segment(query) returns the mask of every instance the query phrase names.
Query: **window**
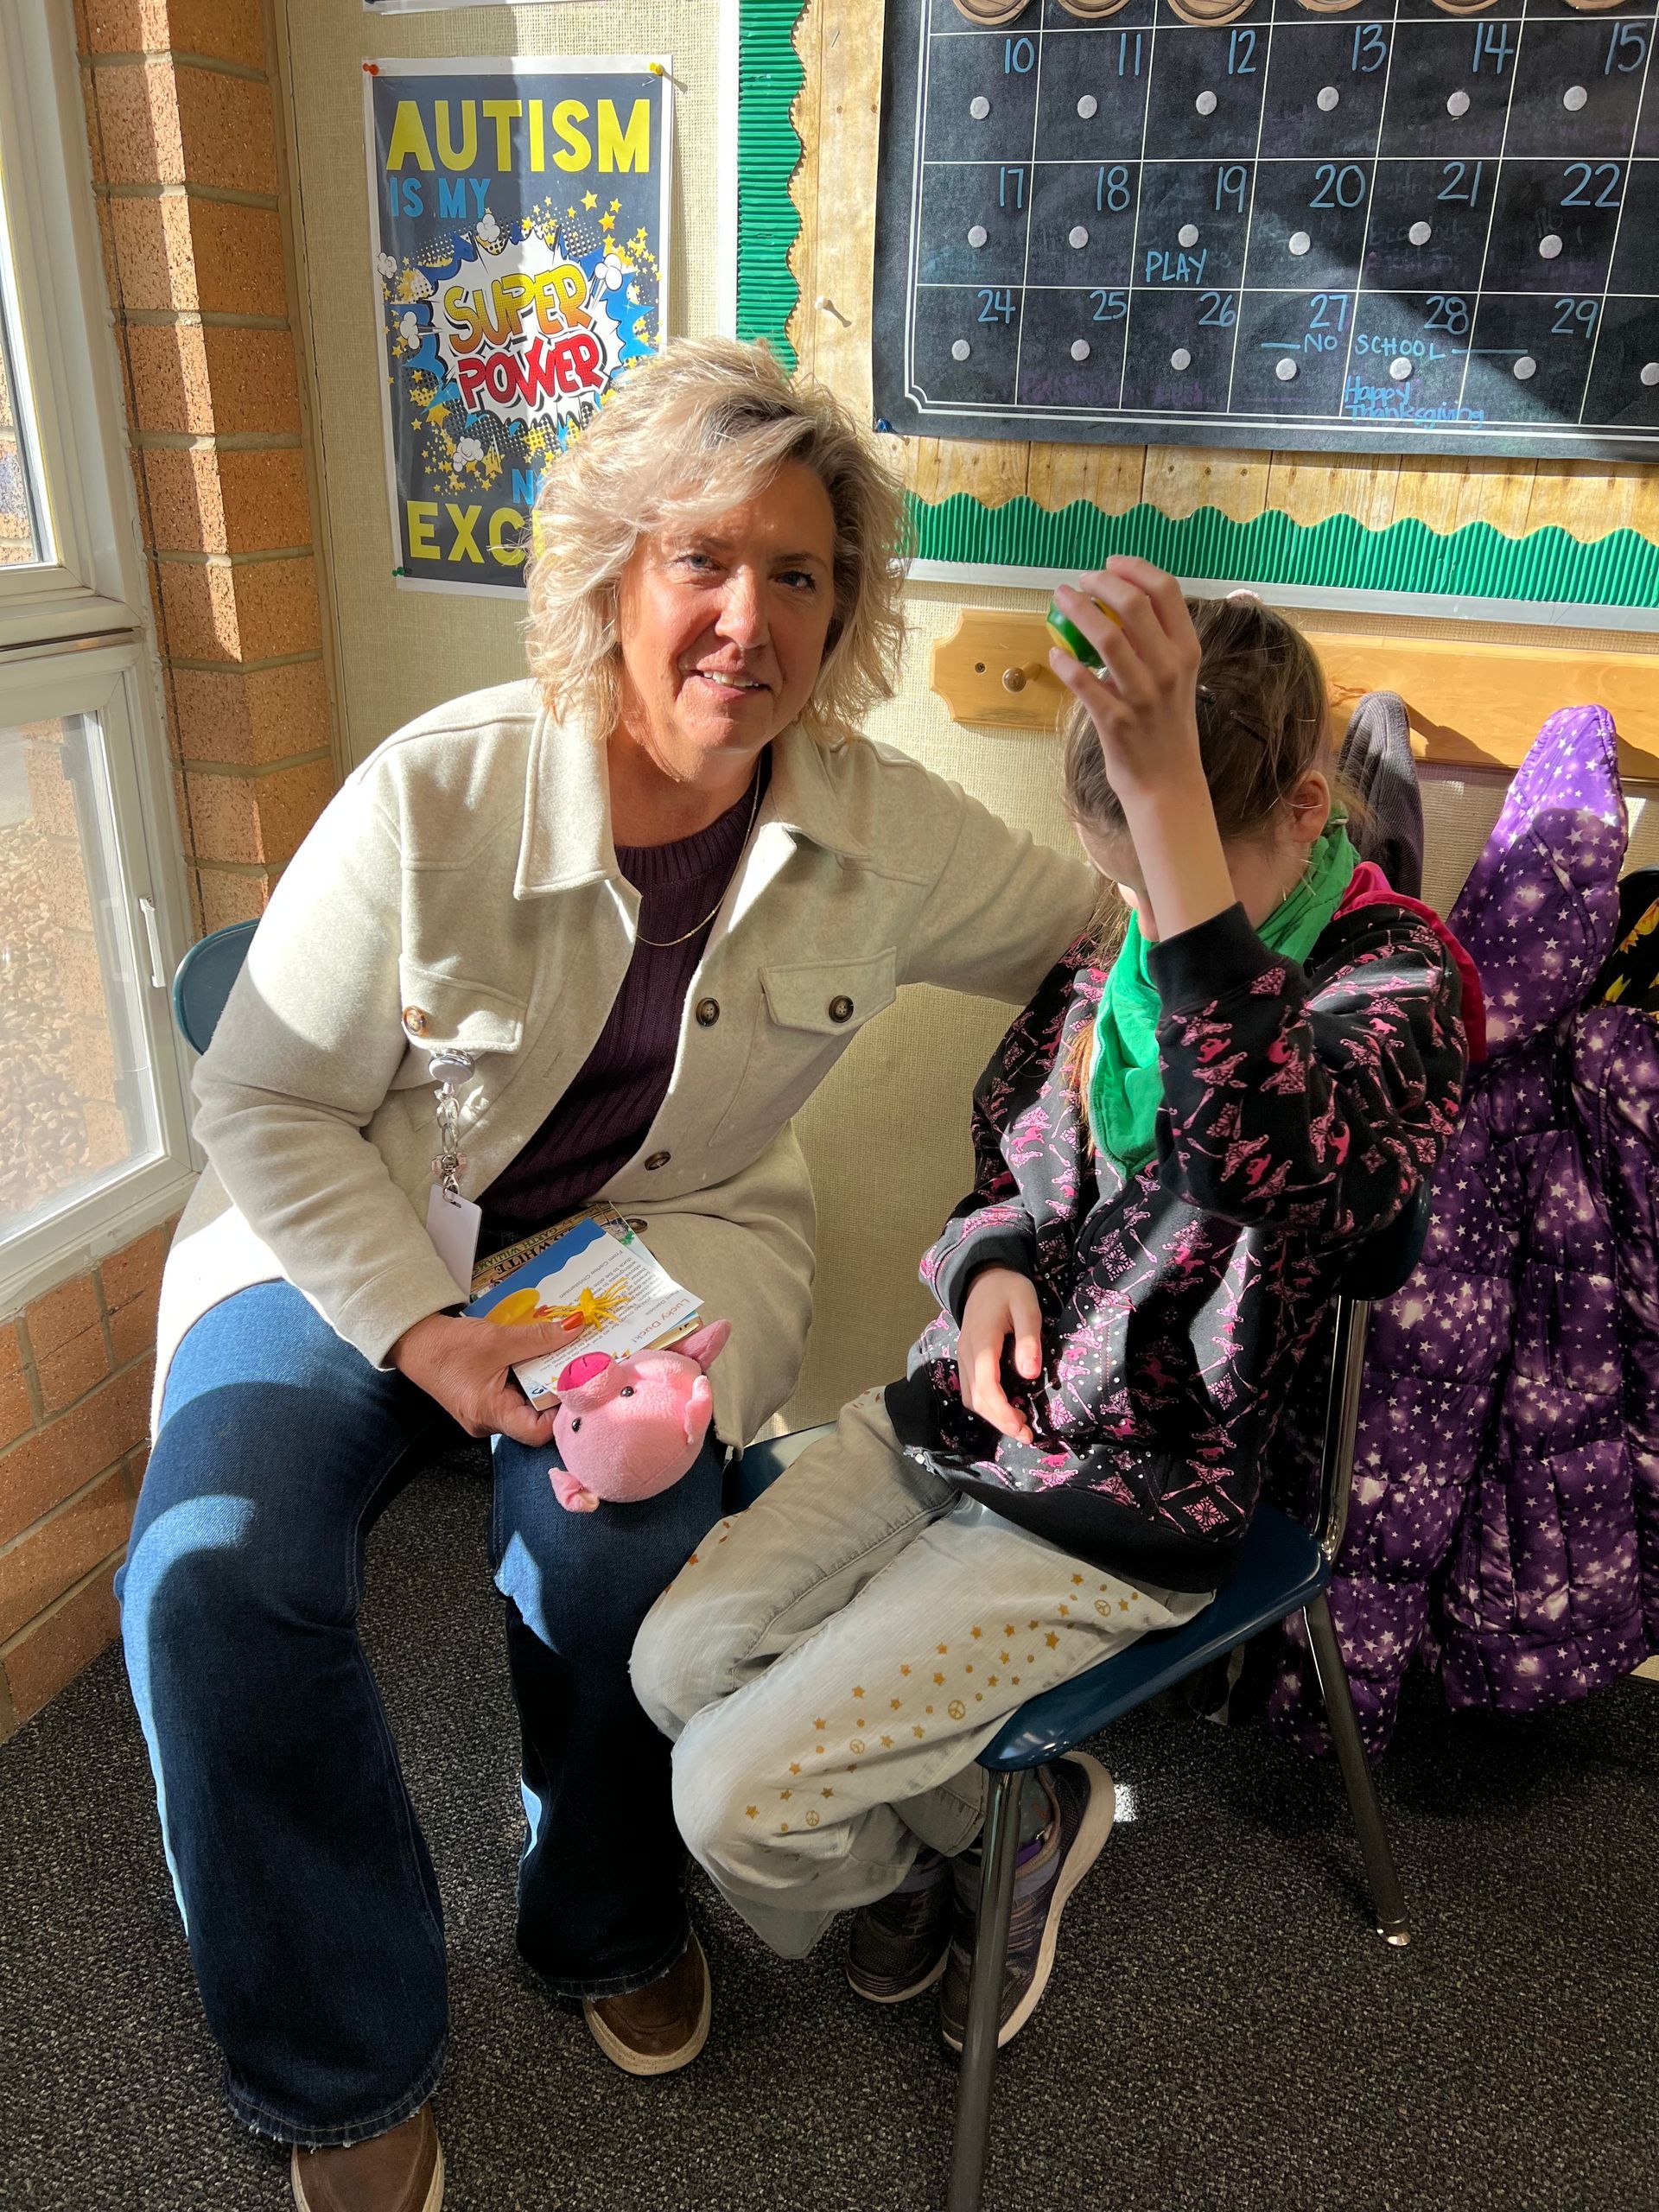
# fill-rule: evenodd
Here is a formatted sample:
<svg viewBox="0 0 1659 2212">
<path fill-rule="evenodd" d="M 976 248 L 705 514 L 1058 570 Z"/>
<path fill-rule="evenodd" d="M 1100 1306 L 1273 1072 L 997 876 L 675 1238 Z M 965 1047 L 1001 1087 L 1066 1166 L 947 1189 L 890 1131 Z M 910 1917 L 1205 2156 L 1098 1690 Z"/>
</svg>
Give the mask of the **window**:
<svg viewBox="0 0 1659 2212">
<path fill-rule="evenodd" d="M 12 366 L 13 345 L 10 283 L 0 283 L 0 566 L 37 565 L 50 556 L 41 531 L 39 496 L 35 486 L 35 472 L 19 431 L 22 412 L 16 397 L 17 379 Z M 10 257 L 0 242 L 0 280 L 10 276 Z"/>
<path fill-rule="evenodd" d="M 181 1196 L 190 1173 L 181 1058 L 171 1029 L 166 982 L 184 938 L 181 877 L 122 435 L 118 376 L 106 318 L 67 6 L 0 10 L 0 1301 L 8 1302 L 67 1251 L 142 1228 Z"/>
</svg>

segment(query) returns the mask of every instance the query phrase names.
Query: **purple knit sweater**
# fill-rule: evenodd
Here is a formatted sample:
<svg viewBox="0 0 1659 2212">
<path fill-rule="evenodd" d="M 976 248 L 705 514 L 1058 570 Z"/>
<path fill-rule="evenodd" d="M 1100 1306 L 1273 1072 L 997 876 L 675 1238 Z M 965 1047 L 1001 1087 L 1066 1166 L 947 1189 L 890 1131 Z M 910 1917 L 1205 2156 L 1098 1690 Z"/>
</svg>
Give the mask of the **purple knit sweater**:
<svg viewBox="0 0 1659 2212">
<path fill-rule="evenodd" d="M 753 780 L 737 803 L 707 829 L 691 836 L 658 846 L 616 848 L 620 871 L 641 893 L 638 941 L 628 969 L 592 1054 L 530 1141 L 483 1194 L 483 1249 L 498 1249 L 585 1203 L 638 1151 L 665 1096 L 672 1073 L 686 993 L 705 949 L 714 914 L 734 873 L 757 804 Z M 681 944 L 649 946 L 645 939 L 670 940 L 693 931 Z M 764 779 L 767 755 L 756 774 Z"/>
</svg>

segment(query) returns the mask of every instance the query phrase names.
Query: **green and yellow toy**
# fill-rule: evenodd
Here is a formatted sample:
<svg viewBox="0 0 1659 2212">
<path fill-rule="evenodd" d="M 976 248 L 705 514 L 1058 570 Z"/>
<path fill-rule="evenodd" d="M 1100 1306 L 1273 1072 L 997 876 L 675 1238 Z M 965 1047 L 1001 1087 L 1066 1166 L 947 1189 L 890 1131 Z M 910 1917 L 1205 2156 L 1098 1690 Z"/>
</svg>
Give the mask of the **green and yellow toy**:
<svg viewBox="0 0 1659 2212">
<path fill-rule="evenodd" d="M 1090 642 L 1052 599 L 1046 619 L 1046 628 L 1052 642 L 1086 668 L 1098 671 L 1103 665 L 1101 657 Z M 1096 599 L 1093 603 L 1106 618 L 1121 628 L 1121 622 L 1112 609 Z"/>
</svg>

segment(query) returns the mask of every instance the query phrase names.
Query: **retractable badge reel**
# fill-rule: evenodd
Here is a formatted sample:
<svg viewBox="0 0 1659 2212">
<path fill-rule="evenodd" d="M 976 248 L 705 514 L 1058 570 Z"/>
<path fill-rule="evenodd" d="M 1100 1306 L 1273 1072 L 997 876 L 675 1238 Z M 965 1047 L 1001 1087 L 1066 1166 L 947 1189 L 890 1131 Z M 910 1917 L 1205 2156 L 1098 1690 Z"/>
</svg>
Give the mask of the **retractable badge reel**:
<svg viewBox="0 0 1659 2212">
<path fill-rule="evenodd" d="M 429 1195 L 426 1227 L 431 1241 L 460 1288 L 468 1296 L 482 1218 L 480 1207 L 460 1194 L 459 1179 L 467 1163 L 458 1148 L 460 1105 L 454 1085 L 470 1080 L 475 1070 L 472 1057 L 466 1052 L 449 1048 L 431 1054 L 428 1070 L 435 1087 L 435 1107 L 439 1148 L 432 1164 L 435 1180 Z"/>
</svg>

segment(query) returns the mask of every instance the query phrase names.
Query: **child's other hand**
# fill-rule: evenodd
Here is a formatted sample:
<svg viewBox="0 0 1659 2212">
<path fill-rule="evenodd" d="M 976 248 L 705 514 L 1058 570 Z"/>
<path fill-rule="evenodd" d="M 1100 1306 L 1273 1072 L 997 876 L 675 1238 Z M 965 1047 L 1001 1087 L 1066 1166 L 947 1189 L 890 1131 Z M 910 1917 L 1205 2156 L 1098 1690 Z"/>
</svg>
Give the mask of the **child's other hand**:
<svg viewBox="0 0 1659 2212">
<path fill-rule="evenodd" d="M 1164 787 L 1179 788 L 1204 784 L 1196 713 L 1196 684 L 1201 648 L 1176 579 L 1138 558 L 1115 556 L 1102 571 L 1084 579 L 1080 588 L 1058 587 L 1055 603 L 1100 652 L 1104 667 L 1093 672 L 1057 646 L 1048 655 L 1053 672 L 1086 706 L 1100 739 L 1106 773 L 1120 801 L 1127 804 Z M 1117 620 L 1102 613 L 1096 600 L 1111 609 Z"/>
<path fill-rule="evenodd" d="M 1014 1366 L 1027 1380 L 1037 1381 L 1042 1371 L 1040 1308 L 1033 1282 L 1018 1271 L 994 1266 L 982 1268 L 972 1280 L 958 1336 L 958 1371 L 963 1403 L 1004 1435 L 1027 1444 L 1034 1440 L 1030 1425 L 1009 1401 L 1001 1386 L 1001 1371 L 1006 1339 L 1014 1338 Z"/>
</svg>

